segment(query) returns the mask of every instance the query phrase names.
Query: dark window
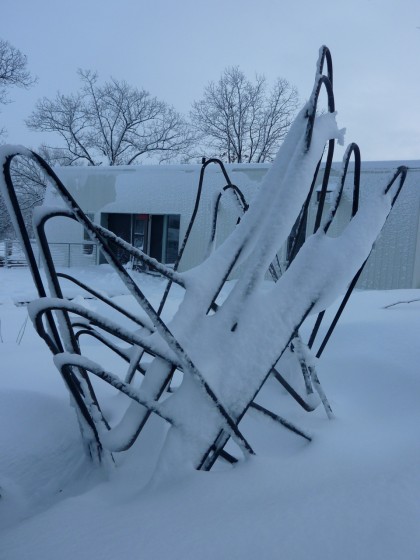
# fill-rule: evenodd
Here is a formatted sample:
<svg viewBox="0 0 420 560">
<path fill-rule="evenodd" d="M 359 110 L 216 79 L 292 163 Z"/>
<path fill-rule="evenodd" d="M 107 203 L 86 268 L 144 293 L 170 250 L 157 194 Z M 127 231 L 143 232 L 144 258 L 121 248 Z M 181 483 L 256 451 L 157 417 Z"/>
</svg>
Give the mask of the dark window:
<svg viewBox="0 0 420 560">
<path fill-rule="evenodd" d="M 147 240 L 148 220 L 149 216 L 146 214 L 137 214 L 133 216 L 133 243 L 134 247 L 143 251 L 143 252 L 147 252 Z"/>
<path fill-rule="evenodd" d="M 175 263 L 178 255 L 179 245 L 180 219 L 180 215 L 170 215 L 158 214 L 154 215 L 144 214 L 115 214 L 106 214 L 106 221 L 103 215 L 104 224 L 107 228 L 123 239 L 160 262 L 171 264 Z M 121 263 L 125 263 L 132 260 L 134 267 L 142 269 L 144 266 L 138 259 L 131 259 L 128 253 L 123 249 L 111 242 L 110 245 Z"/>
<path fill-rule="evenodd" d="M 178 255 L 179 245 L 180 219 L 180 215 L 167 215 L 166 242 L 166 249 L 165 262 L 169 264 L 174 264 Z"/>
<path fill-rule="evenodd" d="M 91 255 L 93 252 L 93 245 L 94 244 L 90 243 L 88 244 L 84 244 L 83 247 L 83 254 L 87 255 Z M 88 233 L 85 228 L 83 231 L 83 237 L 84 241 L 91 241 Z M 93 223 L 94 219 L 94 213 L 86 213 L 86 215 Z"/>
<path fill-rule="evenodd" d="M 108 229 L 127 242 L 131 244 L 131 223 L 132 221 L 131 214 L 115 213 L 110 213 L 108 216 Z M 119 261 L 124 264 L 130 260 L 130 254 L 124 249 L 112 242 L 109 243 L 111 249 Z"/>
<path fill-rule="evenodd" d="M 151 220 L 150 239 L 150 256 L 158 260 L 158 261 L 162 261 L 162 245 L 163 241 L 164 221 L 164 215 L 153 215 Z"/>
</svg>

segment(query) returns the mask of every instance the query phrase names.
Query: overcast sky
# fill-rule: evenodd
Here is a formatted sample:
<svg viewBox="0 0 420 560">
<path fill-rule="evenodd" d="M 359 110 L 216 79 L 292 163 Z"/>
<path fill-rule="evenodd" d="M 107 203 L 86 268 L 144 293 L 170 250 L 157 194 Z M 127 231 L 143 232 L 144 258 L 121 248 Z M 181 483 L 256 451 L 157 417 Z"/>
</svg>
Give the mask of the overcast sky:
<svg viewBox="0 0 420 560">
<path fill-rule="evenodd" d="M 77 68 L 97 70 L 102 80 L 112 77 L 124 80 L 174 105 L 177 110 L 187 114 L 192 102 L 200 98 L 207 82 L 218 79 L 225 66 L 237 65 L 251 78 L 257 73 L 265 75 L 270 82 L 280 75 L 297 87 L 303 102 L 311 92 L 319 46 L 326 43 L 333 55 L 336 104 L 339 126 L 347 128 L 346 143 L 356 141 L 360 146 L 363 160 L 420 159 L 420 0 L 213 0 L 205 2 L 194 0 L 4 0 L 0 14 L 0 37 L 7 40 L 27 55 L 30 69 L 38 78 L 37 85 L 27 91 L 9 91 L 15 102 L 2 108 L 0 124 L 8 129 L 7 141 L 36 148 L 46 137 L 27 130 L 24 123 L 40 97 L 54 97 L 57 90 L 66 93 L 76 91 L 79 85 L 76 74 Z"/>
</svg>

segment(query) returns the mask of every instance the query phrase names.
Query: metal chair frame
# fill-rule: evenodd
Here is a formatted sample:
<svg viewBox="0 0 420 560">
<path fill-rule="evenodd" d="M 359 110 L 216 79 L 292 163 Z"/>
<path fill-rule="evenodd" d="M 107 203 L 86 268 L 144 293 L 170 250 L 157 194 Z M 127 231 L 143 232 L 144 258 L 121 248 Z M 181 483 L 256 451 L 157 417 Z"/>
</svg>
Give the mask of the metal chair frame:
<svg viewBox="0 0 420 560">
<path fill-rule="evenodd" d="M 319 313 L 306 345 L 298 332 L 313 307 L 308 308 L 291 334 L 286 347 L 279 349 L 278 358 L 265 373 L 260 384 L 240 414 L 233 415 L 223 404 L 161 316 L 173 282 L 187 290 L 183 275 L 177 271 L 192 232 L 202 196 L 206 169 L 211 164 L 219 165 L 226 183 L 214 203 L 209 249 L 214 248 L 221 200 L 224 193 L 231 191 L 237 200 L 240 214 L 246 213 L 249 207 L 241 189 L 232 183 L 222 162 L 213 158 L 203 162 L 192 214 L 174 266 L 171 270 L 100 226 L 92 223 L 48 164 L 33 151 L 17 149 L 6 156 L 3 170 L 6 188 L 4 193 L 40 299 L 30 306 L 30 314 L 38 333 L 51 350 L 57 367 L 73 399 L 86 448 L 91 457 L 99 462 L 132 446 L 151 414 L 155 413 L 171 425 L 176 425 L 176 421 L 162 410 L 160 400 L 165 391 L 173 391 L 171 380 L 177 370 L 194 378 L 216 410 L 222 426 L 196 465 L 196 469 L 209 470 L 219 457 L 233 464 L 238 459 L 223 449 L 232 437 L 245 454 L 254 454 L 253 449 L 239 429 L 240 422 L 250 408 L 269 417 L 310 442 L 311 436 L 293 424 L 254 401 L 270 375 L 280 383 L 297 403 L 307 412 L 314 410 L 315 405 L 309 396 L 316 391 L 328 415 L 332 416 L 331 408 L 323 391 L 314 367 L 306 362 L 305 351 L 313 348 L 326 312 Z M 65 217 L 79 222 L 121 279 L 146 316 L 145 320 L 119 306 L 109 298 L 70 275 L 56 271 L 45 233 L 46 222 L 57 217 Z M 30 157 L 38 163 L 65 203 L 65 209 L 44 209 L 34 225 L 48 285 L 42 281 L 10 175 L 10 164 L 16 155 Z M 335 140 L 329 140 L 319 203 L 315 221 L 314 234 L 320 229 L 327 233 L 336 215 L 342 196 L 351 157 L 355 157 L 351 220 L 358 213 L 361 167 L 359 147 L 352 143 L 345 153 L 340 183 L 333 206 L 325 221 L 325 202 L 333 157 Z M 136 424 L 129 434 L 119 435 L 119 426 L 112 428 L 104 416 L 90 380 L 90 375 L 96 376 L 126 395 L 142 408 L 136 407 Z M 159 307 L 154 308 L 111 249 L 111 242 L 124 249 L 131 255 L 168 279 Z M 326 89 L 329 113 L 335 112 L 332 62 L 329 50 L 324 46 L 320 51 L 315 82 L 307 113 L 306 150 L 310 148 L 320 92 Z M 60 280 L 71 281 L 132 322 L 136 330 L 132 331 L 64 298 Z M 129 364 L 124 381 L 82 356 L 80 341 L 81 336 L 93 337 Z M 288 267 L 293 262 L 299 251 L 306 233 L 308 210 L 321 165 L 319 160 L 307 197 L 289 238 Z M 287 381 L 280 371 L 280 359 L 286 350 L 295 354 L 304 380 L 306 394 L 302 394 Z M 319 358 L 327 345 L 365 265 L 365 261 L 353 279 L 315 354 Z M 218 313 L 217 299 L 237 262 L 243 248 L 241 247 L 227 266 L 213 294 L 207 313 Z M 162 366 L 159 376 L 147 380 L 145 391 L 135 388 L 134 381 L 136 372 L 147 377 L 147 365 L 144 359 L 151 357 Z M 393 199 L 394 204 L 402 188 L 407 172 L 406 167 L 400 167 L 383 192 L 388 192 L 398 179 L 399 185 Z M 283 272 L 277 263 L 270 264 L 269 271 L 275 282 Z M 130 345 L 130 350 L 120 347 L 116 339 Z M 76 314 L 77 320 L 72 319 L 69 314 Z M 326 62 L 327 74 L 322 73 Z M 159 336 L 153 341 L 153 332 Z"/>
</svg>

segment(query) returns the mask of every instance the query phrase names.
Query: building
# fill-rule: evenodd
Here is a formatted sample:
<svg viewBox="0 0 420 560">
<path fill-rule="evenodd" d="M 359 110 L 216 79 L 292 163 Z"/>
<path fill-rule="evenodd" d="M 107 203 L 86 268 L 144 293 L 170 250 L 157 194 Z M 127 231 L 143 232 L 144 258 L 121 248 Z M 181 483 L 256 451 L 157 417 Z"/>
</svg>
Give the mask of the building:
<svg viewBox="0 0 420 560">
<path fill-rule="evenodd" d="M 57 174 L 82 208 L 93 221 L 106 227 L 136 247 L 143 249 L 149 255 L 167 264 L 172 264 L 177 254 L 180 240 L 184 237 L 194 206 L 200 174 L 201 165 L 144 165 L 138 166 L 98 167 L 65 167 L 56 169 Z M 202 261 L 207 254 L 212 222 L 212 211 L 219 192 L 227 183 L 220 168 L 215 165 L 208 165 L 204 179 L 202 194 L 195 225 L 179 269 L 185 270 Z M 252 197 L 268 168 L 266 164 L 254 165 L 236 165 L 227 166 L 231 181 L 240 187 L 248 200 Z M 88 240 L 80 224 L 64 218 L 56 218 L 48 224 L 47 233 L 50 242 L 79 244 Z M 240 212 L 231 193 L 226 193 L 220 206 L 220 218 L 217 233 L 218 242 L 227 236 L 235 225 Z M 44 204 L 56 206 L 60 203 L 60 196 L 49 190 Z M 121 254 L 123 260 L 128 256 Z"/>
<path fill-rule="evenodd" d="M 113 167 L 62 167 L 55 171 L 89 217 L 155 258 L 167 264 L 173 263 L 189 222 L 194 205 L 200 174 L 201 165 L 144 165 Z M 371 188 L 386 184 L 394 169 L 403 164 L 410 168 L 404 188 L 370 257 L 357 287 L 372 289 L 420 288 L 420 161 L 407 162 L 368 162 L 362 164 L 361 203 Z M 211 163 L 206 170 L 201 200 L 191 238 L 181 263 L 180 270 L 189 269 L 203 260 L 208 253 L 214 205 L 218 195 L 227 182 L 219 166 Z M 48 223 L 47 232 L 50 243 L 76 244 L 87 258 L 93 249 L 79 224 L 64 218 L 56 218 Z M 225 166 L 231 181 L 241 189 L 248 202 L 252 200 L 263 177 L 269 168 L 269 164 L 233 164 Z M 234 227 L 240 212 L 232 191 L 224 193 L 220 207 L 216 243 L 220 243 Z M 338 233 L 350 217 L 352 174 L 350 170 L 341 207 L 331 234 Z M 321 181 L 320 177 L 310 208 L 307 231 L 311 232 L 317 205 L 317 191 Z M 329 188 L 333 190 L 339 179 L 341 164 L 333 164 Z M 47 194 L 45 205 L 60 205 L 60 197 L 50 190 Z M 279 259 L 284 260 L 286 252 L 282 249 Z M 120 252 L 123 263 L 129 257 Z M 103 262 L 98 254 L 96 263 Z"/>
</svg>

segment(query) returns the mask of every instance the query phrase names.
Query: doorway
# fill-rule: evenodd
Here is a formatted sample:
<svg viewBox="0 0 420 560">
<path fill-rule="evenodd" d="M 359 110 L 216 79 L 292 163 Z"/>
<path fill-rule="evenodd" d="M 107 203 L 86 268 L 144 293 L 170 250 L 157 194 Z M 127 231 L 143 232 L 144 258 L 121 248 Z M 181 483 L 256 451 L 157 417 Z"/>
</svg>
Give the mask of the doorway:
<svg viewBox="0 0 420 560">
<path fill-rule="evenodd" d="M 180 221 L 180 215 L 174 214 L 139 214 L 117 213 L 109 213 L 107 214 L 102 214 L 101 221 L 102 225 L 123 239 L 153 258 L 165 264 L 174 264 L 178 255 L 179 245 Z M 129 253 L 114 243 L 111 243 L 111 248 L 119 260 L 124 264 L 131 262 L 134 267 L 145 268 L 138 259 L 133 259 Z"/>
</svg>

